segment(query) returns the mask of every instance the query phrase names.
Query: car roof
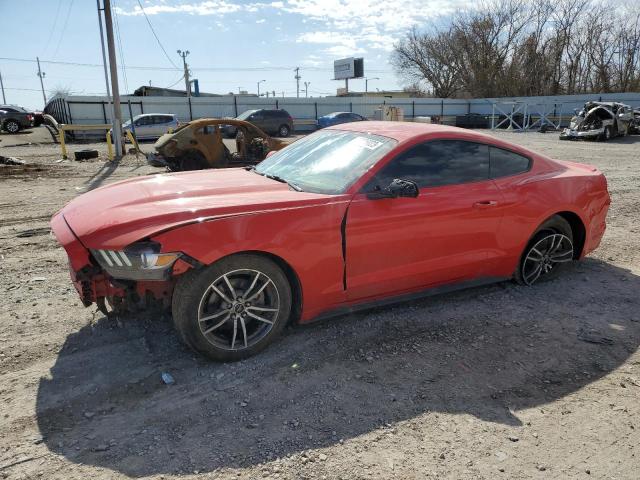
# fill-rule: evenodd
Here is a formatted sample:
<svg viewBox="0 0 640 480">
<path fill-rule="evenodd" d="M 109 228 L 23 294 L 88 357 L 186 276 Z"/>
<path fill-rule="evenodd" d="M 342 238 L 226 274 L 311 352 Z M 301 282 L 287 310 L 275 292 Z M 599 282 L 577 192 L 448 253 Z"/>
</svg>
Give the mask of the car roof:
<svg viewBox="0 0 640 480">
<path fill-rule="evenodd" d="M 470 139 L 471 137 L 483 142 L 490 141 L 495 144 L 495 137 L 465 129 L 446 125 L 411 122 L 379 121 L 370 121 L 368 122 L 359 122 L 349 123 L 328 127 L 328 129 L 335 130 L 344 130 L 367 133 L 385 136 L 392 138 L 400 142 L 419 136 L 436 133 L 451 133 L 460 135 Z"/>
</svg>

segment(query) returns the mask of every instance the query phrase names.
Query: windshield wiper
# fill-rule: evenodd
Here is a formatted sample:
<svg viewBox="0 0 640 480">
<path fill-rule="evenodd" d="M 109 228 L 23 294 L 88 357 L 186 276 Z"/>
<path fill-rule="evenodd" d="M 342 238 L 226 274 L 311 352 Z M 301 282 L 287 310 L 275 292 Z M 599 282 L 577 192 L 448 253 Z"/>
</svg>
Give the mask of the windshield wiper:
<svg viewBox="0 0 640 480">
<path fill-rule="evenodd" d="M 290 187 L 297 191 L 302 191 L 302 188 L 295 184 L 295 183 L 288 181 L 280 176 L 271 174 L 263 173 L 262 175 L 268 178 L 279 182 L 288 184 Z"/>
<path fill-rule="evenodd" d="M 288 184 L 290 187 L 299 192 L 303 191 L 301 187 L 296 184 L 285 179 L 277 175 L 259 172 L 256 170 L 255 166 L 247 166 L 243 168 L 248 171 L 251 171 L 257 174 L 265 177 L 279 182 Z"/>
</svg>

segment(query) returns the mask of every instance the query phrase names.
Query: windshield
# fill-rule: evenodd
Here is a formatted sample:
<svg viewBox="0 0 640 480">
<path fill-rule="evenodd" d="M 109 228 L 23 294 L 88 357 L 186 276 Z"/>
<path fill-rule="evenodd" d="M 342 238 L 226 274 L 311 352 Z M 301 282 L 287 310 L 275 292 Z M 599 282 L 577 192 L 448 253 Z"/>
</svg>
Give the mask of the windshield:
<svg viewBox="0 0 640 480">
<path fill-rule="evenodd" d="M 357 132 L 334 130 L 322 130 L 297 141 L 267 158 L 256 167 L 257 174 L 276 176 L 309 192 L 329 194 L 340 194 L 345 192 L 349 187 L 397 144 L 396 140 L 387 137 Z"/>
<path fill-rule="evenodd" d="M 247 110 L 239 115 L 237 118 L 239 120 L 245 120 L 253 113 L 257 111 L 258 110 Z"/>
</svg>

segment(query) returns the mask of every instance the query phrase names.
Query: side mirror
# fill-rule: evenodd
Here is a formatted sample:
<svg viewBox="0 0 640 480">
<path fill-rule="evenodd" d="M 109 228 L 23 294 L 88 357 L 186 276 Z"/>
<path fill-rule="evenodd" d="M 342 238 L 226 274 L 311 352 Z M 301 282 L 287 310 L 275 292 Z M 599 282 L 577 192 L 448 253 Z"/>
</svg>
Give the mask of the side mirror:
<svg viewBox="0 0 640 480">
<path fill-rule="evenodd" d="M 394 179 L 389 185 L 388 187 L 367 194 L 367 198 L 375 200 L 375 199 L 394 198 L 403 197 L 416 198 L 419 194 L 419 189 L 417 184 L 413 181 L 398 179 Z"/>
<path fill-rule="evenodd" d="M 266 154 L 265 158 L 268 158 L 274 154 L 275 154 L 276 151 L 275 150 L 271 150 Z"/>
</svg>

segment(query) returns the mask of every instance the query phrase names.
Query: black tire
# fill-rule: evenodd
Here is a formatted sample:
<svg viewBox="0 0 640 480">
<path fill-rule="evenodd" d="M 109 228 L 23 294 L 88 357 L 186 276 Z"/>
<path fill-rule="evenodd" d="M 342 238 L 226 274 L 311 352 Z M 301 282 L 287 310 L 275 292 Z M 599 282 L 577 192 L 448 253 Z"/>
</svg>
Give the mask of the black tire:
<svg viewBox="0 0 640 480">
<path fill-rule="evenodd" d="M 514 276 L 515 281 L 522 285 L 531 285 L 537 282 L 553 279 L 572 262 L 575 256 L 575 250 L 573 246 L 573 236 L 570 224 L 562 217 L 555 215 L 540 226 L 533 235 L 524 250 Z M 538 253 L 540 253 L 543 260 L 538 275 L 534 273 Z M 547 247 L 551 251 L 544 251 Z"/>
<path fill-rule="evenodd" d="M 188 171 L 199 170 L 209 168 L 209 166 L 204 156 L 198 151 L 189 151 L 182 156 L 179 161 L 179 171 Z"/>
<path fill-rule="evenodd" d="M 288 321 L 292 310 L 292 295 L 290 285 L 285 274 L 274 262 L 263 256 L 252 254 L 238 254 L 223 259 L 203 269 L 189 272 L 179 279 L 173 294 L 172 307 L 174 325 L 184 343 L 197 352 L 215 361 L 236 361 L 252 356 L 265 348 L 277 338 Z M 257 311 L 262 320 L 251 318 Z M 277 309 L 273 309 L 273 301 L 277 301 Z M 236 348 L 235 341 L 243 343 Z M 272 308 L 273 312 L 263 311 Z M 234 337 L 233 328 L 237 331 Z"/>
<path fill-rule="evenodd" d="M 288 137 L 290 133 L 290 128 L 288 125 L 284 124 L 278 128 L 278 136 L 281 137 Z"/>
<path fill-rule="evenodd" d="M 612 127 L 608 125 L 609 126 L 605 126 L 604 132 L 602 134 L 599 138 L 600 141 L 606 141 L 610 140 L 613 136 L 613 134 Z"/>
<path fill-rule="evenodd" d="M 75 152 L 74 154 L 75 158 L 76 161 L 80 161 L 87 160 L 100 157 L 99 156 L 99 154 L 98 150 L 92 149 L 83 149 L 85 150 L 80 150 Z"/>
<path fill-rule="evenodd" d="M 19 132 L 20 130 L 20 125 L 17 121 L 13 120 L 9 120 L 5 121 L 3 127 L 4 130 L 11 134 L 15 134 Z"/>
</svg>

